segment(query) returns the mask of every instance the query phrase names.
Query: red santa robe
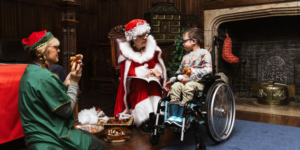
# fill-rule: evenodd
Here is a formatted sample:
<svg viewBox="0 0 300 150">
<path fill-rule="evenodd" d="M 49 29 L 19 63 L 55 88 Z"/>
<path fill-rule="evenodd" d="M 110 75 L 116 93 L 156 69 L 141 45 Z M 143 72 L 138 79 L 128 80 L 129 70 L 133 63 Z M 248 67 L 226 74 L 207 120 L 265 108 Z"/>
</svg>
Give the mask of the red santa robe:
<svg viewBox="0 0 300 150">
<path fill-rule="evenodd" d="M 145 49 L 142 53 L 134 51 L 131 46 L 129 42 L 124 42 L 119 44 L 121 54 L 118 59 L 118 63 L 120 63 L 121 74 L 121 78 L 120 82 L 116 101 L 114 114 L 116 118 L 122 119 L 126 119 L 134 115 L 134 123 L 138 126 L 145 121 L 149 119 L 149 113 L 154 112 L 156 113 L 157 107 L 159 101 L 162 97 L 162 92 L 161 90 L 165 83 L 167 78 L 165 66 L 161 56 L 162 53 L 160 48 L 158 47 L 154 38 L 150 35 L 147 40 L 147 43 Z M 144 80 L 140 79 L 132 78 L 127 77 L 144 77 L 149 74 L 149 70 L 154 68 L 162 73 L 160 82 L 161 86 L 155 81 L 148 82 Z"/>
</svg>

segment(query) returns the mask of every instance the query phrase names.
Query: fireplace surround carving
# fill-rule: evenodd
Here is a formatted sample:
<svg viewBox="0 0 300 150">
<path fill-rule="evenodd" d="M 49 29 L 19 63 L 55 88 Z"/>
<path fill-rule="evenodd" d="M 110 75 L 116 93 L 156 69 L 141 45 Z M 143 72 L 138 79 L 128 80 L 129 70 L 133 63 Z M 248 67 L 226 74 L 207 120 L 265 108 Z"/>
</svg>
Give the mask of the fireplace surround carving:
<svg viewBox="0 0 300 150">
<path fill-rule="evenodd" d="M 212 50 L 211 46 L 213 38 L 213 36 L 218 35 L 218 29 L 221 24 L 227 22 L 252 19 L 259 18 L 261 18 L 277 16 L 291 16 L 300 15 L 300 3 L 299 1 L 295 1 L 293 2 L 286 2 L 267 4 L 251 6 L 228 8 L 209 10 L 205 10 L 204 13 L 204 33 L 205 37 L 204 42 L 204 48 L 209 50 L 210 51 Z M 218 55 L 216 55 L 216 61 L 218 61 Z M 218 65 L 216 68 L 216 72 L 218 72 Z M 218 54 L 217 51 L 216 54 Z M 218 64 L 218 62 L 215 63 Z"/>
</svg>

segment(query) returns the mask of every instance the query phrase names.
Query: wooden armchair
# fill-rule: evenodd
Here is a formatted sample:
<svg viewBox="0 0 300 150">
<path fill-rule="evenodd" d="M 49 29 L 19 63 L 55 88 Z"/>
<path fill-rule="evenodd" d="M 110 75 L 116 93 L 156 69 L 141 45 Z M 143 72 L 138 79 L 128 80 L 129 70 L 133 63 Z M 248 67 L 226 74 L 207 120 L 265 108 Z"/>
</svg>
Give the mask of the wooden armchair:
<svg viewBox="0 0 300 150">
<path fill-rule="evenodd" d="M 125 27 L 124 25 L 120 25 L 111 29 L 111 30 L 108 35 L 109 40 L 110 38 L 111 48 L 111 65 L 114 76 L 115 84 L 117 90 L 118 88 L 118 87 L 120 80 L 120 67 L 118 63 L 118 59 L 120 54 L 119 43 L 124 41 L 126 40 L 125 35 Z"/>
</svg>

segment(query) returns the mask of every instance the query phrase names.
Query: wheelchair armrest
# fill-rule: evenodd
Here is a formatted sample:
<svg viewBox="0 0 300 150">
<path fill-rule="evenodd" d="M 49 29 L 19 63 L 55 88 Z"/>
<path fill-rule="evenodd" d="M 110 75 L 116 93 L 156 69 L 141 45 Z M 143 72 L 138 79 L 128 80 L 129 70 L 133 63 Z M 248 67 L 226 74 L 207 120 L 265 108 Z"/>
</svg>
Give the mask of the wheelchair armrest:
<svg viewBox="0 0 300 150">
<path fill-rule="evenodd" d="M 200 81 L 214 81 L 221 78 L 219 75 L 206 74 L 208 75 L 204 75 Z"/>
</svg>

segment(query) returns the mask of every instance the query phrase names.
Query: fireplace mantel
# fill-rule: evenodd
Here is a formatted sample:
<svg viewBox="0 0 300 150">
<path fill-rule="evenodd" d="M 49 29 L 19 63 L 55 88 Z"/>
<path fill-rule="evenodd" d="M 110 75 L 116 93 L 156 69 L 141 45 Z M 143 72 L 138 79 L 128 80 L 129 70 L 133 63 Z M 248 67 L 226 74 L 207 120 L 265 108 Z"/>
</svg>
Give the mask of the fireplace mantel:
<svg viewBox="0 0 300 150">
<path fill-rule="evenodd" d="M 204 44 L 204 48 L 209 50 L 210 52 L 212 49 L 211 47 L 213 38 L 214 35 L 218 35 L 218 29 L 219 27 L 222 23 L 235 21 L 252 19 L 259 18 L 271 17 L 280 16 L 293 16 L 300 15 L 300 1 L 295 1 L 297 2 L 283 2 L 279 3 L 267 4 L 251 6 L 228 8 L 221 9 L 207 10 L 204 11 L 204 33 L 205 37 Z M 218 64 L 218 54 L 216 51 L 216 64 Z M 218 66 L 216 66 L 216 72 L 218 72 Z"/>
</svg>

